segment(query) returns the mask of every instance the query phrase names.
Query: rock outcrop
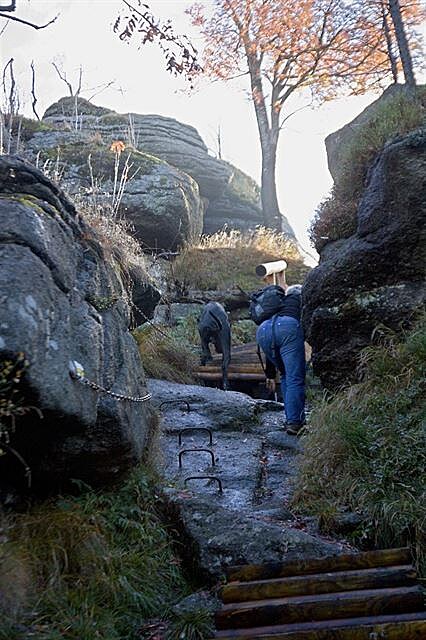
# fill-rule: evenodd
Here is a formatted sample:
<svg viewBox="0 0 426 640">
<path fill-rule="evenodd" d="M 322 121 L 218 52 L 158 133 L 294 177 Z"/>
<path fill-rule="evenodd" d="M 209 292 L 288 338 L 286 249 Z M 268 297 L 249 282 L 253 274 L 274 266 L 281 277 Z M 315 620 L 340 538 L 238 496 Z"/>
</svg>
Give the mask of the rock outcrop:
<svg viewBox="0 0 426 640">
<path fill-rule="evenodd" d="M 359 129 L 366 125 L 375 117 L 378 110 L 382 108 L 385 103 L 399 95 L 404 95 L 406 91 L 406 86 L 399 84 L 391 84 L 383 93 L 379 98 L 370 104 L 353 120 L 338 130 L 328 135 L 325 140 L 327 154 L 328 168 L 334 180 L 336 181 L 342 168 L 342 155 L 351 144 L 358 134 Z"/>
<path fill-rule="evenodd" d="M 206 205 L 203 233 L 212 233 L 222 228 L 225 224 L 231 228 L 244 229 L 253 228 L 264 223 L 260 202 L 259 189 L 254 180 L 229 163 L 209 155 L 208 149 L 195 128 L 170 118 L 157 115 L 120 114 L 92 104 L 81 98 L 76 99 L 67 97 L 60 100 L 45 111 L 42 124 L 45 128 L 52 127 L 61 137 L 68 135 L 76 136 L 90 133 L 101 137 L 104 142 L 109 143 L 115 140 L 122 140 L 129 143 L 137 150 L 164 160 L 169 164 L 192 177 L 198 185 L 200 194 Z M 34 135 L 30 144 L 36 149 L 43 146 L 44 131 Z M 294 233 L 285 217 L 283 220 L 283 230 L 294 238 Z"/>
<path fill-rule="evenodd" d="M 144 248 L 156 250 L 174 250 L 187 240 L 199 236 L 203 227 L 204 203 L 200 197 L 197 183 L 188 175 L 156 157 L 135 150 L 118 152 L 111 151 L 110 144 L 86 132 L 48 132 L 36 133 L 27 144 L 27 150 L 51 167 L 59 165 L 61 174 L 61 183 L 64 189 L 73 196 L 77 195 L 83 206 L 86 199 L 91 207 L 94 202 L 111 206 L 115 215 L 123 216 L 134 226 L 134 234 Z M 120 185 L 123 179 L 123 191 Z"/>
<path fill-rule="evenodd" d="M 359 353 L 362 348 L 371 344 L 373 331 L 380 325 L 396 330 L 408 325 L 425 306 L 425 263 L 426 177 L 426 130 L 419 130 L 388 143 L 379 154 L 368 175 L 366 187 L 357 212 L 357 231 L 351 237 L 328 244 L 321 253 L 320 265 L 309 274 L 304 287 L 304 324 L 308 342 L 313 346 L 313 368 L 327 386 L 334 387 L 355 378 Z"/>
<path fill-rule="evenodd" d="M 11 432 L 11 444 L 26 460 L 32 471 L 34 489 L 52 488 L 65 484 L 71 478 L 99 484 L 112 480 L 140 459 L 149 438 L 152 411 L 149 404 L 116 400 L 70 378 L 69 361 L 77 361 L 83 366 L 88 379 L 114 392 L 136 397 L 146 395 L 145 379 L 136 343 L 128 330 L 130 317 L 127 294 L 120 275 L 121 270 L 102 245 L 102 240 L 84 221 L 60 189 L 33 166 L 15 157 L 1 156 L 0 161 L 0 361 L 12 360 L 23 351 L 29 363 L 22 388 L 24 406 L 37 406 L 42 412 L 42 420 L 33 411 L 22 417 L 15 432 Z M 1 456 L 0 471 L 12 463 L 8 456 Z"/>
</svg>

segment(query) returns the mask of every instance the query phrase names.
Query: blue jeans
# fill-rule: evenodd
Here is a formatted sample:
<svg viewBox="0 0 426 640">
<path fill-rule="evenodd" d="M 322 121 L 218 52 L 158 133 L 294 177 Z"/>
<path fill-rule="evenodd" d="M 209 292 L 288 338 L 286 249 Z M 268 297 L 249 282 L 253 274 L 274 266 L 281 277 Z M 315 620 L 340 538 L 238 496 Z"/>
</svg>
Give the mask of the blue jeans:
<svg viewBox="0 0 426 640">
<path fill-rule="evenodd" d="M 287 421 L 293 423 L 303 423 L 305 419 L 305 356 L 303 331 L 298 320 L 289 316 L 276 316 L 265 321 L 258 327 L 256 336 L 257 342 L 267 357 L 281 371 L 281 386 L 285 412 Z"/>
</svg>

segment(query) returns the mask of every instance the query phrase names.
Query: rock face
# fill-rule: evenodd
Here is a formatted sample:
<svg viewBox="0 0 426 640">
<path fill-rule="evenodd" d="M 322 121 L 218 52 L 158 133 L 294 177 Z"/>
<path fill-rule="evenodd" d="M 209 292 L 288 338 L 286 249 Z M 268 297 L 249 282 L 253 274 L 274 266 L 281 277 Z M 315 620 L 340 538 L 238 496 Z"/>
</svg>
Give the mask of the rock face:
<svg viewBox="0 0 426 640">
<path fill-rule="evenodd" d="M 206 204 L 203 233 L 213 233 L 227 224 L 231 228 L 244 229 L 253 228 L 264 223 L 263 215 L 261 210 L 259 189 L 254 180 L 229 163 L 209 155 L 207 147 L 194 127 L 184 124 L 173 119 L 157 115 L 121 114 L 96 106 L 79 97 L 77 105 L 74 98 L 63 98 L 48 108 L 44 115 L 43 124 L 61 130 L 67 129 L 75 137 L 77 131 L 97 133 L 107 144 L 115 140 L 122 140 L 131 144 L 138 150 L 162 159 L 194 179 L 199 187 L 199 191 Z M 283 230 L 294 238 L 294 233 L 287 220 L 283 217 Z M 37 147 L 44 132 L 33 139 Z"/>
<path fill-rule="evenodd" d="M 320 265 L 309 273 L 304 289 L 304 324 L 308 342 L 313 346 L 313 368 L 327 386 L 334 387 L 355 377 L 358 355 L 361 349 L 371 343 L 373 330 L 381 324 L 396 330 L 410 323 L 424 307 L 426 194 L 426 130 L 421 130 L 389 142 L 380 153 L 370 171 L 357 214 L 357 232 L 349 238 L 328 244 L 321 253 Z"/>
<path fill-rule="evenodd" d="M 25 404 L 39 407 L 44 418 L 40 419 L 33 413 L 26 414 L 11 437 L 11 445 L 22 454 L 32 469 L 34 489 L 54 488 L 72 478 L 99 484 L 110 481 L 139 460 L 146 446 L 150 429 L 150 407 L 145 403 L 118 401 L 69 378 L 69 361 L 74 360 L 83 365 L 87 378 L 113 391 L 136 397 L 146 394 L 145 378 L 136 344 L 129 331 L 130 312 L 125 289 L 119 275 L 120 269 L 107 255 L 96 233 L 83 221 L 63 192 L 33 166 L 15 157 L 1 156 L 0 161 L 0 360 L 13 359 L 17 353 L 24 352 L 29 363 L 24 380 Z M 2 455 L 0 471 L 12 462 Z"/>
</svg>

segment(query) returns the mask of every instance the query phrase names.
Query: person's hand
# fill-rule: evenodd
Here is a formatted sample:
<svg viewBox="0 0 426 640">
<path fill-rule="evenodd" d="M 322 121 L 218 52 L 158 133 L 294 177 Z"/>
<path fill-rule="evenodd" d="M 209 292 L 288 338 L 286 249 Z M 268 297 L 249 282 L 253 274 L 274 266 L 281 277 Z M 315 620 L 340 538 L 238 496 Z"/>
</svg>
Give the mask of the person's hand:
<svg viewBox="0 0 426 640">
<path fill-rule="evenodd" d="M 275 393 L 276 388 L 276 384 L 275 379 L 266 379 L 265 385 L 267 390 L 273 393 Z"/>
</svg>

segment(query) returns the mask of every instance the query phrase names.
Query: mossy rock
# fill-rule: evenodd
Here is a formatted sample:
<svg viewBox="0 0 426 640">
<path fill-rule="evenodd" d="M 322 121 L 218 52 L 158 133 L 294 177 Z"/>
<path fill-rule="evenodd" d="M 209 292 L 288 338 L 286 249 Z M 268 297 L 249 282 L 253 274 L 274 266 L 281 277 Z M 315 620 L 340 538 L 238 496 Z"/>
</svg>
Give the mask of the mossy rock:
<svg viewBox="0 0 426 640">
<path fill-rule="evenodd" d="M 54 129 L 52 126 L 45 122 L 27 118 L 22 117 L 20 126 L 22 127 L 20 132 L 21 138 L 25 142 L 32 138 L 35 133 L 53 131 Z"/>
<path fill-rule="evenodd" d="M 260 190 L 255 180 L 228 162 L 223 162 L 232 170 L 232 175 L 228 187 L 230 192 L 241 200 L 245 201 L 252 204 L 259 205 L 260 201 Z"/>
<path fill-rule="evenodd" d="M 116 158 L 116 154 L 110 150 L 110 147 L 99 141 L 93 141 L 86 144 L 79 142 L 59 147 L 59 163 L 66 168 L 74 166 L 78 174 L 83 178 L 89 175 L 89 157 L 93 174 L 95 178 L 105 178 L 109 177 L 113 180 Z M 132 174 L 136 172 L 140 175 L 145 175 L 151 173 L 155 166 L 167 163 L 151 155 L 137 151 L 131 148 L 125 150 L 120 154 L 118 171 L 118 175 L 121 175 L 127 158 L 130 153 L 130 163 L 133 164 L 132 169 Z M 56 162 L 58 157 L 58 148 L 52 148 L 41 151 L 41 158 Z"/>
</svg>

